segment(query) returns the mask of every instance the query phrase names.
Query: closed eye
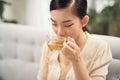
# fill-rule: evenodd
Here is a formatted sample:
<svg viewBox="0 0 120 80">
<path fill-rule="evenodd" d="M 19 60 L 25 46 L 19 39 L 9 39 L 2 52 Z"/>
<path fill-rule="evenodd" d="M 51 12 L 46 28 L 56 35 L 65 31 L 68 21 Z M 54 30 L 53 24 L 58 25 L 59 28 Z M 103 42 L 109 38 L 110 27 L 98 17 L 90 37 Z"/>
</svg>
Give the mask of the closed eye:
<svg viewBox="0 0 120 80">
<path fill-rule="evenodd" d="M 74 23 L 67 25 L 64 26 L 67 27 L 71 27 L 73 24 Z"/>
<path fill-rule="evenodd" d="M 57 26 L 57 24 L 53 23 L 52 24 L 53 26 Z"/>
</svg>

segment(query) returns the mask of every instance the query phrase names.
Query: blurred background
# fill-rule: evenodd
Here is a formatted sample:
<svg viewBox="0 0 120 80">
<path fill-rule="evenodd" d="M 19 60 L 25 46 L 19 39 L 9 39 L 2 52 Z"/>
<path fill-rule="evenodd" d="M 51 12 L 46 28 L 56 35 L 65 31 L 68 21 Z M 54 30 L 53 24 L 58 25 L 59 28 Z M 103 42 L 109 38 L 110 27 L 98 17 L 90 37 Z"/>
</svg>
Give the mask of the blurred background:
<svg viewBox="0 0 120 80">
<path fill-rule="evenodd" d="M 26 25 L 30 25 L 36 27 L 44 28 L 45 29 L 49 29 L 51 24 L 50 25 L 49 4 L 50 0 L 0 0 L 0 22 L 8 23 L 21 24 Z M 120 0 L 88 0 L 88 14 L 90 17 L 90 21 L 87 27 L 89 31 L 89 32 L 99 34 L 109 35 L 114 36 L 118 36 L 120 37 L 120 4 Z"/>
<path fill-rule="evenodd" d="M 119 32 L 120 28 L 120 0 L 91 0 L 88 12 L 88 14 L 90 17 L 90 21 L 88 27 L 90 31 L 91 32 L 99 34 L 109 35 L 114 36 L 119 36 L 120 38 L 120 30 Z"/>
</svg>

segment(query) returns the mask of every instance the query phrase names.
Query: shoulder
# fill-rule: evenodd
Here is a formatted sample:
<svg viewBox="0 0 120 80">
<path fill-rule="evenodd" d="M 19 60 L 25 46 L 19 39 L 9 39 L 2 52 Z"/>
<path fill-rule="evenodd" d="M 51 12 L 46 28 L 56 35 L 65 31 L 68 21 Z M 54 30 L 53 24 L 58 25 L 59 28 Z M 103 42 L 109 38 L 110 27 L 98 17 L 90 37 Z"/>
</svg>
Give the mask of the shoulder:
<svg viewBox="0 0 120 80">
<path fill-rule="evenodd" d="M 92 56 L 95 56 L 96 58 L 104 58 L 104 60 L 109 61 L 112 59 L 112 53 L 111 53 L 110 45 L 104 40 L 103 39 L 95 35 L 92 34 L 89 34 L 89 44 L 90 44 L 89 47 L 90 47 L 90 50 L 92 52 L 91 54 L 92 54 Z M 90 45 L 92 45 L 90 46 Z"/>
<path fill-rule="evenodd" d="M 91 34 L 89 36 L 92 47 L 92 48 L 97 54 L 95 55 L 101 56 L 99 55 L 104 56 L 106 56 L 106 59 L 108 56 L 111 60 L 112 55 L 110 47 L 111 46 L 107 43 L 109 42 L 107 42 L 101 38 L 95 35 Z M 92 45 L 92 43 L 93 43 L 93 44 Z M 109 60 L 109 59 L 108 58 L 108 60 Z"/>
<path fill-rule="evenodd" d="M 105 48 L 109 46 L 109 45 L 106 41 L 99 37 L 95 35 L 91 34 L 88 35 L 90 43 L 93 47 L 98 48 L 104 49 Z"/>
</svg>

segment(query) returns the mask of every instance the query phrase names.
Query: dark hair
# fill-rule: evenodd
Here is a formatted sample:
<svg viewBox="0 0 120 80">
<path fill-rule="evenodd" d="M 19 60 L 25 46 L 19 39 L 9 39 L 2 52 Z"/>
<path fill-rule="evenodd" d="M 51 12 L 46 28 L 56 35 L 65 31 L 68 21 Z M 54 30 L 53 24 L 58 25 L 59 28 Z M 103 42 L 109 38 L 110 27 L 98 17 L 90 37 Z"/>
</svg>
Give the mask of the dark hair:
<svg viewBox="0 0 120 80">
<path fill-rule="evenodd" d="M 87 0 L 52 0 L 50 6 L 50 11 L 58 9 L 62 9 L 68 7 L 73 3 L 72 8 L 71 8 L 74 14 L 80 18 L 81 19 L 86 15 L 87 11 Z M 85 27 L 83 27 L 83 31 L 87 31 L 87 28 Z"/>
</svg>

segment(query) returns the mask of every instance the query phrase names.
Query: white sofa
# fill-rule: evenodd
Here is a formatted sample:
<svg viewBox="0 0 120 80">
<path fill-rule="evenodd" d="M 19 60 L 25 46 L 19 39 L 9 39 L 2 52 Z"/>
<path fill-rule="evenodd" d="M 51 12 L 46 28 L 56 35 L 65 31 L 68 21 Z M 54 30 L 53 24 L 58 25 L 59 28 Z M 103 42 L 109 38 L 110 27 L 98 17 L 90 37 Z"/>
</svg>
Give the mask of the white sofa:
<svg viewBox="0 0 120 80">
<path fill-rule="evenodd" d="M 39 66 L 39 62 L 41 54 L 41 47 L 46 39 L 47 31 L 43 30 L 44 29 L 34 27 L 26 26 L 15 24 L 8 24 L 0 23 L 0 80 L 36 80 L 36 77 L 38 72 Z M 109 73 L 107 77 L 107 80 L 119 80 L 120 78 L 120 38 L 107 36 L 99 35 L 94 35 L 106 40 L 110 45 L 113 53 L 113 58 L 114 58 L 112 62 L 109 67 Z"/>
<path fill-rule="evenodd" d="M 7 24 L 1 23 L 0 26 L 0 78 L 2 78 L 4 80 L 36 80 L 36 77 L 39 66 L 40 54 L 41 56 L 40 50 L 43 43 L 45 41 L 47 32 L 44 30 L 39 28 L 28 26 L 21 25 L 15 24 Z"/>
</svg>

